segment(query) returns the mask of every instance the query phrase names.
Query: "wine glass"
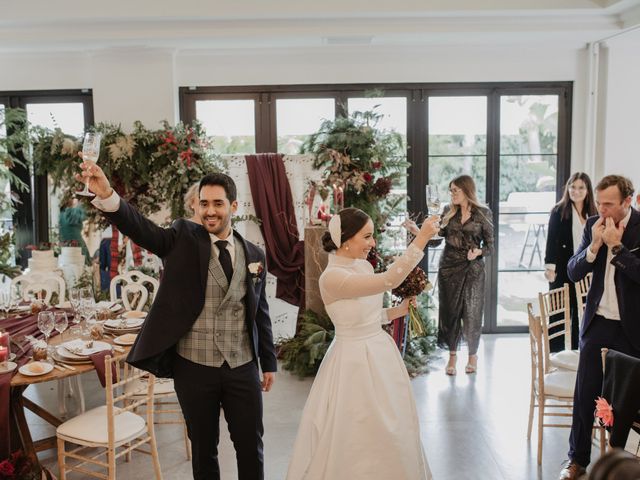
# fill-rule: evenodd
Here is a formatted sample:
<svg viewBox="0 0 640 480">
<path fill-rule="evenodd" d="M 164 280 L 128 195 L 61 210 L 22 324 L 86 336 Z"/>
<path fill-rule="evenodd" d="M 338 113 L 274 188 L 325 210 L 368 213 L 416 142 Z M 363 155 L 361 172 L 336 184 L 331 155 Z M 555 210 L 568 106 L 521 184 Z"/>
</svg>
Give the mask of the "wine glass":
<svg viewBox="0 0 640 480">
<path fill-rule="evenodd" d="M 44 334 L 47 347 L 49 342 L 49 337 L 54 328 L 54 316 L 53 312 L 49 311 L 42 311 L 38 313 L 37 322 L 38 329 Z"/>
<path fill-rule="evenodd" d="M 100 146 L 102 135 L 97 132 L 87 132 L 85 135 L 83 145 L 83 160 L 97 162 L 100 151 Z M 89 178 L 87 177 L 83 191 L 77 191 L 76 194 L 83 196 L 94 196 L 94 194 L 89 191 Z"/>
<path fill-rule="evenodd" d="M 5 314 L 5 317 L 7 317 L 13 305 L 13 299 L 11 293 L 7 292 L 3 292 L 0 296 L 0 305 Z"/>
<path fill-rule="evenodd" d="M 74 287 L 69 290 L 69 301 L 73 309 L 74 313 L 73 324 L 79 324 L 81 320 L 81 316 L 79 310 L 81 298 L 80 297 L 80 289 Z"/>
<path fill-rule="evenodd" d="M 67 329 L 68 325 L 68 320 L 66 312 L 62 311 L 55 311 L 54 314 L 54 326 L 55 330 L 59 332 L 62 340 L 63 336 L 63 332 Z"/>
</svg>

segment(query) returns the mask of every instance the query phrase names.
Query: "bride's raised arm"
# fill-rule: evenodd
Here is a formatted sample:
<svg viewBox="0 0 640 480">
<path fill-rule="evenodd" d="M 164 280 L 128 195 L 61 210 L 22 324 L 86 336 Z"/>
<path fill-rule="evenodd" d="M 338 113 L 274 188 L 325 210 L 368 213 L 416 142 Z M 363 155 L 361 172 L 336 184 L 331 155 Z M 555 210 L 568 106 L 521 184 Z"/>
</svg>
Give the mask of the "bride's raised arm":
<svg viewBox="0 0 640 480">
<path fill-rule="evenodd" d="M 374 273 L 371 266 L 371 273 L 354 273 L 338 268 L 326 271 L 320 278 L 320 291 L 325 305 L 332 303 L 337 300 L 378 294 L 399 286 L 402 282 L 424 256 L 424 252 L 412 243 L 400 257 L 390 265 L 386 272 Z"/>
</svg>

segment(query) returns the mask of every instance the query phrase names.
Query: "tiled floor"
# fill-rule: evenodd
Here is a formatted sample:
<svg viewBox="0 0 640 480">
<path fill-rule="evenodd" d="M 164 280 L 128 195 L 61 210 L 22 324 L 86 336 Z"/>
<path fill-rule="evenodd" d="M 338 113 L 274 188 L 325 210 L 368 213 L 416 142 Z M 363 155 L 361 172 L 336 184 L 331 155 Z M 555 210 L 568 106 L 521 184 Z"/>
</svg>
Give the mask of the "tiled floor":
<svg viewBox="0 0 640 480">
<path fill-rule="evenodd" d="M 569 429 L 545 429 L 543 463 L 540 468 L 536 463 L 536 449 L 535 424 L 531 443 L 526 440 L 530 376 L 528 336 L 522 335 L 484 335 L 479 354 L 479 369 L 476 375 L 459 374 L 455 377 L 447 377 L 443 372 L 444 356 L 433 359 L 431 372 L 413 380 L 425 448 L 435 480 L 473 479 L 490 480 L 556 480 L 568 447 Z M 286 373 L 280 373 L 273 391 L 265 395 L 265 430 L 266 480 L 280 480 L 284 478 L 300 415 L 311 384 L 311 379 L 299 380 Z M 181 429 L 176 425 L 157 426 L 161 464 L 165 479 L 190 479 L 190 465 L 186 460 Z M 137 454 L 130 464 L 118 464 L 118 478 L 130 480 L 149 480 L 154 476 L 149 457 Z M 221 439 L 220 456 L 223 480 L 236 479 L 234 453 L 227 434 Z M 56 396 L 55 385 L 43 384 L 29 393 L 54 411 Z M 84 390 L 89 392 L 88 405 L 97 405 L 103 398 L 95 376 L 91 374 L 84 377 Z M 34 435 L 39 438 L 51 432 L 50 428 L 32 417 Z M 45 462 L 55 468 L 54 451 L 44 453 Z M 458 368 L 463 371 L 465 356 L 460 354 Z M 69 475 L 68 479 L 80 479 L 79 475 Z M 595 448 L 593 459 L 597 458 L 598 452 Z"/>
</svg>

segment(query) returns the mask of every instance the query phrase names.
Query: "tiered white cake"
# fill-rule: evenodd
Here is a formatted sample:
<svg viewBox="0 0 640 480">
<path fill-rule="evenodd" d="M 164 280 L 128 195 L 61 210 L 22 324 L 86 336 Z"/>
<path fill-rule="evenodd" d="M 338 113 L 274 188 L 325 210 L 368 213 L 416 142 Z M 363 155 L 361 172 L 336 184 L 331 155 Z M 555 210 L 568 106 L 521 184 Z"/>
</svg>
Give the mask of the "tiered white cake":
<svg viewBox="0 0 640 480">
<path fill-rule="evenodd" d="M 33 272 L 51 272 L 58 269 L 58 262 L 55 256 L 53 250 L 33 250 L 30 259 L 28 259 L 28 268 Z"/>
<path fill-rule="evenodd" d="M 58 259 L 60 267 L 62 270 L 66 284 L 70 287 L 76 284 L 82 274 L 84 269 L 85 259 L 81 247 L 61 247 L 61 252 Z"/>
</svg>

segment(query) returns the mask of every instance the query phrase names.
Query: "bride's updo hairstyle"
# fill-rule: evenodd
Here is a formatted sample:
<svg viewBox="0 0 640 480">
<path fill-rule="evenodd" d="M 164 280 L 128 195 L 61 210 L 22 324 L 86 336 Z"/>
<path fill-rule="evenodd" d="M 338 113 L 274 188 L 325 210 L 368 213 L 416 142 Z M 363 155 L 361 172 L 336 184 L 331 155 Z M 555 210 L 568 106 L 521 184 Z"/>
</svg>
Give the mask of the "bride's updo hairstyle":
<svg viewBox="0 0 640 480">
<path fill-rule="evenodd" d="M 338 213 L 340 219 L 339 223 L 340 233 L 340 243 L 342 244 L 351 238 L 357 233 L 366 225 L 370 218 L 364 211 L 356 208 L 345 208 Z M 330 231 L 326 231 L 322 237 L 322 246 L 325 251 L 330 252 L 337 250 L 339 246 L 332 240 Z"/>
</svg>

